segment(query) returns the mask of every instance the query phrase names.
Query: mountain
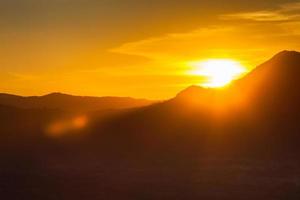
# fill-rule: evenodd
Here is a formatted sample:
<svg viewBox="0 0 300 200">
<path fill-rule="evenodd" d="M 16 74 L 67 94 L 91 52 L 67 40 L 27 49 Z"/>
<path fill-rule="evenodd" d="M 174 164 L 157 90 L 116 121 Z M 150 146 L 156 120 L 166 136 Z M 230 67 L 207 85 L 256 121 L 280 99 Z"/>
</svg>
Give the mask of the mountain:
<svg viewBox="0 0 300 200">
<path fill-rule="evenodd" d="M 202 106 L 206 108 L 221 107 L 226 110 L 231 114 L 233 111 L 246 112 L 259 115 L 280 115 L 281 117 L 285 114 L 297 118 L 296 116 L 300 111 L 300 89 L 297 87 L 300 73 L 300 53 L 293 51 L 282 51 L 264 63 L 255 68 L 254 70 L 239 80 L 235 81 L 229 86 L 223 89 L 208 89 L 195 86 L 192 86 L 179 93 L 172 101 L 183 102 L 188 106 L 194 105 L 194 109 L 198 106 Z"/>
<path fill-rule="evenodd" d="M 207 89 L 196 86 L 192 86 L 179 93 L 174 99 L 175 101 L 188 102 L 199 105 L 203 104 L 207 107 L 215 106 L 216 103 L 223 103 L 228 105 L 226 106 L 231 106 L 230 109 L 242 109 L 242 107 L 250 108 L 254 110 L 258 110 L 266 112 L 276 111 L 278 113 L 282 111 L 285 112 L 298 112 L 300 108 L 299 102 L 300 98 L 300 90 L 297 86 L 300 72 L 300 53 L 295 51 L 282 51 L 274 56 L 269 60 L 258 66 L 244 77 L 234 82 L 229 86 L 223 89 Z"/>
<path fill-rule="evenodd" d="M 63 127 L 67 130 L 76 128 L 76 120 L 83 118 L 87 120 L 91 124 L 93 120 L 97 119 L 97 123 L 100 123 L 104 119 L 116 114 L 124 112 L 127 110 L 135 109 L 149 105 L 154 104 L 155 101 L 122 97 L 87 97 L 75 96 L 58 93 L 54 93 L 43 96 L 22 97 L 8 94 L 0 94 L 0 146 L 14 147 L 18 146 L 19 149 L 24 146 L 24 141 L 29 140 L 31 145 L 36 146 L 31 143 L 42 144 L 49 139 L 51 134 L 54 134 L 51 127 Z"/>
<path fill-rule="evenodd" d="M 138 142 L 143 148 L 150 147 L 165 148 L 173 146 L 178 152 L 183 150 L 177 146 L 182 144 L 186 148 L 195 148 L 217 133 L 223 135 L 218 139 L 227 141 L 232 140 L 247 142 L 251 140 L 255 141 L 260 140 L 264 137 L 269 138 L 265 134 L 272 132 L 272 138 L 275 142 L 282 141 L 297 143 L 299 129 L 298 124 L 300 117 L 300 92 L 297 86 L 297 81 L 300 70 L 300 53 L 291 51 L 283 51 L 258 67 L 246 76 L 234 82 L 231 86 L 221 90 L 203 88 L 196 86 L 191 86 L 177 94 L 174 98 L 163 102 L 153 104 L 152 101 L 110 97 L 81 97 L 55 93 L 40 97 L 22 97 L 4 94 L 0 95 L 0 104 L 16 107 L 19 113 L 28 113 L 22 115 L 16 113 L 17 119 L 27 115 L 27 120 L 22 122 L 26 124 L 28 120 L 37 121 L 39 115 L 44 116 L 45 124 L 56 118 L 60 119 L 64 112 L 72 110 L 79 111 L 88 111 L 105 110 L 141 106 L 143 107 L 116 113 L 108 117 L 96 114 L 90 116 L 89 133 L 85 137 L 96 145 L 105 137 L 113 143 L 117 141 L 126 145 L 133 144 L 135 148 Z M 282 134 L 288 129 L 289 134 Z M 29 113 L 40 113 L 33 116 Z M 4 119 L 8 116 L 2 113 Z M 17 112 L 13 109 L 13 113 Z M 13 117 L 9 118 L 13 121 Z"/>
<path fill-rule="evenodd" d="M 273 58 L 259 66 L 254 70 L 242 79 L 237 81 L 232 86 L 241 92 L 239 93 L 244 93 L 243 97 L 248 98 L 249 104 L 262 104 L 259 106 L 272 106 L 272 109 L 288 109 L 292 110 L 299 109 L 298 103 L 300 98 L 299 88 L 297 87 L 300 71 L 300 53 L 293 51 L 283 51 L 274 56 Z"/>
<path fill-rule="evenodd" d="M 235 153 L 246 151 L 251 154 L 262 155 L 267 152 L 273 154 L 279 147 L 283 150 L 296 148 L 291 155 L 295 156 L 299 152 L 300 130 L 300 90 L 297 86 L 300 72 L 300 53 L 292 51 L 282 51 L 266 62 L 259 66 L 245 77 L 236 81 L 230 86 L 224 89 L 207 89 L 196 86 L 192 86 L 184 90 L 172 99 L 164 102 L 129 112 L 112 119 L 103 132 L 108 133 L 114 142 L 119 139 L 125 145 L 135 147 L 136 143 L 144 148 L 168 151 L 186 152 L 191 153 L 191 149 L 198 149 L 209 145 L 211 151 L 218 150 L 223 153 L 219 148 L 224 146 L 228 151 L 228 146 L 241 149 Z M 268 151 L 261 151 L 264 147 L 269 147 Z M 281 151 L 284 155 L 286 152 Z"/>
<path fill-rule="evenodd" d="M 7 199 L 71 199 L 75 200 L 88 199 L 180 199 L 261 200 L 272 200 L 277 199 L 298 200 L 300 196 L 300 159 L 300 125 L 299 106 L 300 90 L 297 85 L 300 68 L 300 53 L 287 51 L 283 51 L 258 67 L 246 76 L 221 90 L 207 89 L 196 86 L 192 86 L 182 91 L 170 100 L 133 109 L 127 109 L 103 117 L 97 114 L 89 115 L 87 127 L 58 137 L 49 137 L 44 131 L 45 125 L 65 112 L 54 108 L 64 108 L 71 109 L 79 105 L 80 109 L 92 109 L 87 104 L 95 101 L 88 101 L 83 97 L 72 97 L 59 94 L 53 94 L 43 97 L 28 97 L 30 101 L 26 98 L 13 96 L 6 97 L 6 102 L 14 106 L 0 105 L 0 176 L 3 180 L 0 185 L 1 195 Z M 82 105 L 82 99 L 86 103 Z"/>
<path fill-rule="evenodd" d="M 0 94 L 0 105 L 6 105 L 20 108 L 33 109 L 41 108 L 39 109 L 57 109 L 66 111 L 81 112 L 87 112 L 100 110 L 121 109 L 146 106 L 154 103 L 156 101 L 152 101 L 143 99 L 137 99 L 126 97 L 89 97 L 75 96 L 59 93 L 53 93 L 43 96 L 37 96 L 25 97 L 7 94 Z"/>
<path fill-rule="evenodd" d="M 120 166 L 132 169 L 138 169 L 129 175 L 121 170 L 117 171 L 125 177 L 121 185 L 127 189 L 120 193 L 125 196 L 129 194 L 146 194 L 141 196 L 146 199 L 150 196 L 154 199 L 217 199 L 224 200 L 235 199 L 239 200 L 246 199 L 270 200 L 281 199 L 297 200 L 300 196 L 300 173 L 299 166 L 300 144 L 299 89 L 297 85 L 300 67 L 300 53 L 285 51 L 276 55 L 268 61 L 259 66 L 245 77 L 235 82 L 230 86 L 221 90 L 215 90 L 192 86 L 184 90 L 170 100 L 117 115 L 108 120 L 104 127 L 94 124 L 87 136 L 87 144 L 98 152 L 103 152 L 105 158 L 111 158 Z M 150 184 L 153 190 L 143 186 Z M 129 176 L 133 181 L 125 182 Z M 132 185 L 139 190 L 132 189 Z"/>
</svg>

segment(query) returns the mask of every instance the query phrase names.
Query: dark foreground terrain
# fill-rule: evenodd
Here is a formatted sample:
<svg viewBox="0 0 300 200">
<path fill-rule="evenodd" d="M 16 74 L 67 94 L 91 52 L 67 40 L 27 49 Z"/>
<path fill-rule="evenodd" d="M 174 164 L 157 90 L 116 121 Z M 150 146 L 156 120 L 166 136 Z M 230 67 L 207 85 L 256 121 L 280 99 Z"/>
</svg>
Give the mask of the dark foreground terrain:
<svg viewBox="0 0 300 200">
<path fill-rule="evenodd" d="M 243 159 L 239 160 L 235 159 L 228 160 L 222 159 L 194 158 L 194 162 L 177 163 L 179 161 L 156 160 L 140 163 L 140 160 L 128 160 L 126 157 L 120 158 L 116 161 L 106 161 L 98 157 L 92 157 L 79 158 L 76 154 L 77 158 L 62 158 L 58 156 L 54 156 L 54 158 L 29 160 L 25 158 L 17 161 L 10 161 L 9 168 L 1 168 L 1 197 L 7 199 L 110 199 L 229 199 L 299 199 L 300 195 L 300 179 L 299 162 L 285 160 L 277 161 Z"/>
</svg>

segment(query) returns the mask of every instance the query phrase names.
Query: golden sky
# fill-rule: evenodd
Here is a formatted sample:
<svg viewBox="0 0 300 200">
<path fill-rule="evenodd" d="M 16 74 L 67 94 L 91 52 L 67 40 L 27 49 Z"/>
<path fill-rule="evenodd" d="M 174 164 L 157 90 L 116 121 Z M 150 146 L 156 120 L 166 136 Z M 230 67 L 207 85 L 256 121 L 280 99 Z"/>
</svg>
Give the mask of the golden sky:
<svg viewBox="0 0 300 200">
<path fill-rule="evenodd" d="M 61 92 L 79 95 L 108 96 L 128 96 L 155 99 L 162 99 L 169 98 L 189 85 L 202 83 L 204 78 L 198 75 L 193 75 L 186 73 L 192 69 L 188 63 L 209 59 L 233 59 L 250 69 L 282 50 L 300 50 L 300 1 L 274 0 L 238 0 L 214 0 L 208 1 L 192 0 L 51 0 L 0 0 L 0 92 L 12 93 L 23 95 L 40 95 L 52 92 Z"/>
</svg>

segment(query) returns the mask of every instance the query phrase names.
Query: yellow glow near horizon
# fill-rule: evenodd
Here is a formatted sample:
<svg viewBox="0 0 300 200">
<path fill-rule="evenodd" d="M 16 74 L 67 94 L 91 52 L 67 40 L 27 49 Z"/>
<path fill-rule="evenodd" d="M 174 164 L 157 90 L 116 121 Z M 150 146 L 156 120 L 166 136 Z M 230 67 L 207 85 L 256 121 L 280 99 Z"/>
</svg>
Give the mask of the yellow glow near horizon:
<svg viewBox="0 0 300 200">
<path fill-rule="evenodd" d="M 190 74 L 203 76 L 207 78 L 207 81 L 201 84 L 200 85 L 204 87 L 215 88 L 226 86 L 228 84 L 232 81 L 238 78 L 243 74 L 246 72 L 246 68 L 244 67 L 237 61 L 229 59 L 210 59 L 210 60 L 195 62 L 191 63 L 192 66 L 196 67 L 196 69 L 191 71 Z"/>
</svg>

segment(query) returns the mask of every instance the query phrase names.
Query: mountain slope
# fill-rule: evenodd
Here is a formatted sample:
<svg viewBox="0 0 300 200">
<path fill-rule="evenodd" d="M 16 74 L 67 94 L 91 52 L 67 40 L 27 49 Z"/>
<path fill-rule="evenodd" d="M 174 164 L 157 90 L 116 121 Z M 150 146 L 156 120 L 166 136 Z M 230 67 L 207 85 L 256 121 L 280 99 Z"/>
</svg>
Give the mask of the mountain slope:
<svg viewBox="0 0 300 200">
<path fill-rule="evenodd" d="M 299 81 L 300 67 L 300 53 L 292 51 L 283 51 L 274 56 L 273 58 L 259 66 L 245 77 L 242 79 L 237 81 L 232 86 L 238 94 L 244 93 L 243 97 L 248 98 L 249 104 L 253 104 L 253 105 L 271 109 L 279 111 L 281 110 L 299 111 L 300 90 L 297 86 Z"/>
<path fill-rule="evenodd" d="M 179 152 L 199 152 L 204 147 L 209 147 L 210 151 L 223 153 L 228 150 L 232 153 L 240 153 L 245 152 L 257 155 L 278 152 L 285 154 L 288 149 L 298 149 L 292 153 L 297 156 L 300 138 L 299 132 L 300 114 L 300 89 L 296 86 L 300 70 L 300 53 L 285 51 L 276 55 L 271 59 L 257 68 L 242 79 L 237 81 L 226 89 L 222 90 L 205 89 L 195 86 L 190 87 L 180 93 L 174 98 L 168 101 L 124 114 L 112 120 L 103 132 L 109 134 L 113 142 L 118 140 L 125 145 L 134 147 L 139 146 L 146 148 L 168 151 L 173 150 Z"/>
</svg>

